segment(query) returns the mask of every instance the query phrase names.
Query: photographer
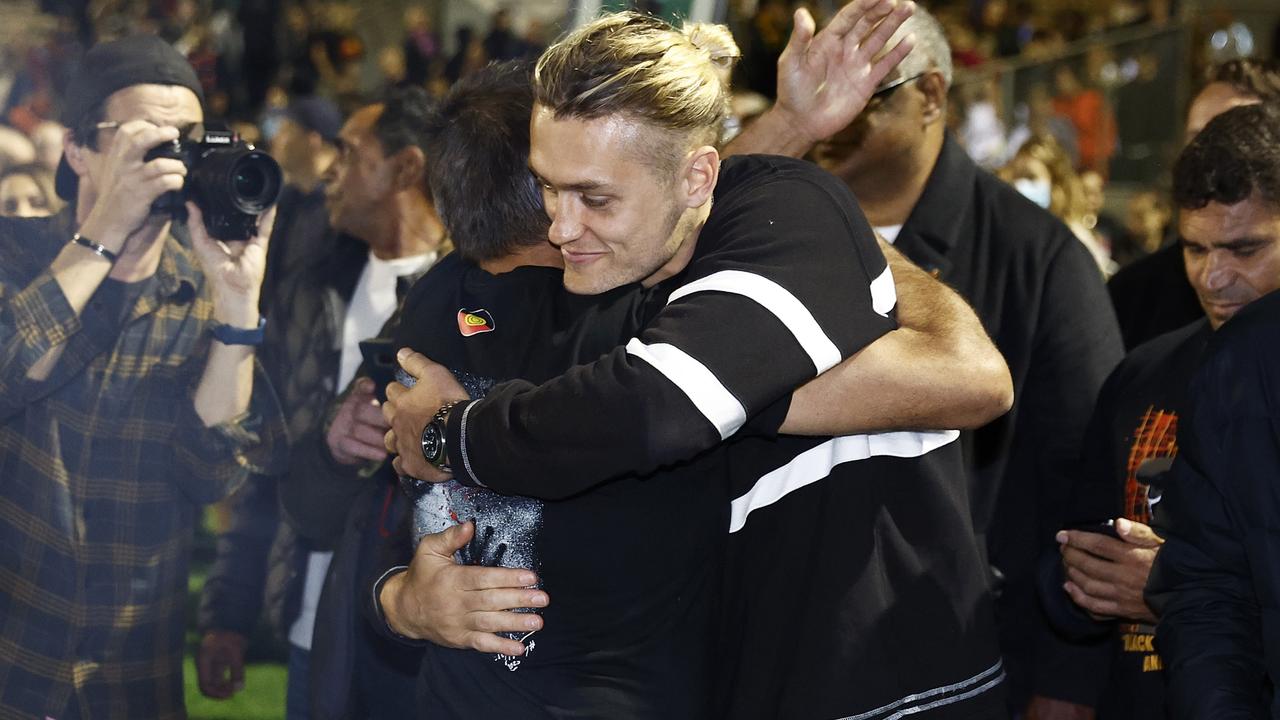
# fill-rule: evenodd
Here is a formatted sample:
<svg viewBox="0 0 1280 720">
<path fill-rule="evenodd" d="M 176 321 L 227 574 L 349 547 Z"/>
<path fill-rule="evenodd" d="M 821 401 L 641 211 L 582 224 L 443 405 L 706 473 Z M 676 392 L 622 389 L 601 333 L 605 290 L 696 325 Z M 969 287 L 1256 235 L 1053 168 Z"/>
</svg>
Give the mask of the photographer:
<svg viewBox="0 0 1280 720">
<path fill-rule="evenodd" d="M 188 554 L 199 505 L 222 498 L 253 471 L 270 471 L 280 461 L 284 428 L 271 391 L 255 393 L 255 346 L 263 336 L 258 301 L 273 211 L 261 215 L 253 238 L 238 240 L 221 225 L 226 212 L 205 212 L 188 201 L 190 243 L 174 239 L 171 211 L 156 212 L 156 199 L 186 186 L 190 156 L 177 151 L 152 159 L 156 147 L 199 134 L 203 123 L 202 94 L 196 75 L 180 54 L 155 37 L 133 37 L 91 48 L 69 86 L 62 120 L 69 128 L 57 180 L 59 194 L 74 202 L 67 211 L 47 219 L 4 219 L 0 229 L 0 475 L 3 479 L 0 524 L 0 715 L 51 718 L 177 718 L 185 716 L 181 667 Z"/>
</svg>

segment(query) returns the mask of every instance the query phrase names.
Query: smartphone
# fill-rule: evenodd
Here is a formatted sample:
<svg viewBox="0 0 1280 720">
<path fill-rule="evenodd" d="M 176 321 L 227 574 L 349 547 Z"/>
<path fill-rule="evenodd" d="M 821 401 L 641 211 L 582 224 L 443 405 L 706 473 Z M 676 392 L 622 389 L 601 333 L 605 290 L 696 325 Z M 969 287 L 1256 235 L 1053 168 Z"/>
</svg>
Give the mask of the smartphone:
<svg viewBox="0 0 1280 720">
<path fill-rule="evenodd" d="M 395 380 L 398 367 L 394 342 L 391 338 L 375 338 L 358 342 L 364 362 L 361 372 L 375 382 L 375 394 L 379 402 L 386 402 L 386 387 Z"/>
<path fill-rule="evenodd" d="M 1095 533 L 1105 535 L 1117 539 L 1121 539 L 1116 528 L 1114 519 L 1110 519 L 1102 522 L 1085 522 L 1068 524 L 1062 529 L 1071 530 L 1076 530 Z"/>
</svg>

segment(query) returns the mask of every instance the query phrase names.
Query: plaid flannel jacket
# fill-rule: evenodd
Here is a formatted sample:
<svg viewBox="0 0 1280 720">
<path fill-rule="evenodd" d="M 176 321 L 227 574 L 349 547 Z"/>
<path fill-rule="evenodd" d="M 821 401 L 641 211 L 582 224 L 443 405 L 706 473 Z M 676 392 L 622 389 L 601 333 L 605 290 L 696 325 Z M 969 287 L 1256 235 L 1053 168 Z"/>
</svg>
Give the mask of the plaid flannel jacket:
<svg viewBox="0 0 1280 720">
<path fill-rule="evenodd" d="M 0 503 L 0 718 L 184 718 L 182 671 L 188 556 L 199 505 L 222 498 L 254 471 L 276 471 L 284 461 L 285 432 L 278 404 L 261 371 L 255 374 L 254 401 L 248 414 L 206 429 L 192 404 L 211 340 L 212 299 L 193 253 L 170 236 L 154 281 L 126 308 L 124 294 L 100 290 L 78 318 L 47 268 L 71 234 L 68 214 L 47 221 L 0 219 Z M 48 380 L 26 380 L 28 367 L 59 343 L 66 347 Z"/>
</svg>

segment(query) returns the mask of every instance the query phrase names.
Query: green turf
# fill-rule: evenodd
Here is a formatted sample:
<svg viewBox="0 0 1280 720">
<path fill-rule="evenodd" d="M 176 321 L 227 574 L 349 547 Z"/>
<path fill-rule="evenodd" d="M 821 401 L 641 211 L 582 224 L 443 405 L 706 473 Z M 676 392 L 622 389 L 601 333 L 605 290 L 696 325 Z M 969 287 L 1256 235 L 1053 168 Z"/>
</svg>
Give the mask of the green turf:
<svg viewBox="0 0 1280 720">
<path fill-rule="evenodd" d="M 215 700 L 204 697 L 198 690 L 194 665 L 190 657 L 184 663 L 185 694 L 189 720 L 279 720 L 284 717 L 286 685 L 286 669 L 283 665 L 272 663 L 249 664 L 245 670 L 245 689 L 228 700 Z"/>
<path fill-rule="evenodd" d="M 194 540 L 189 582 L 187 656 L 184 662 L 185 699 L 190 720 L 281 720 L 284 716 L 287 670 L 282 661 L 287 657 L 284 645 L 274 640 L 263 623 L 254 633 L 248 652 L 249 663 L 245 670 L 245 689 L 228 700 L 212 700 L 201 695 L 198 688 L 193 658 L 199 639 L 194 626 L 199 596 L 214 555 L 213 534 L 209 526 L 209 514 L 205 513 L 205 522 L 198 524 Z"/>
</svg>

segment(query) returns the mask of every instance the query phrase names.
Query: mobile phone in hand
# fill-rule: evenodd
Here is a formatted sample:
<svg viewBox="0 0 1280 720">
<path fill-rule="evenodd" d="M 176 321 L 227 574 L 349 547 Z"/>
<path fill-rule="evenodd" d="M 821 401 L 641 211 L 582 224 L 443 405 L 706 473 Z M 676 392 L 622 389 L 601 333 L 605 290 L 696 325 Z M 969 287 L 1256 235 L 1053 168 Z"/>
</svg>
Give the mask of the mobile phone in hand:
<svg viewBox="0 0 1280 720">
<path fill-rule="evenodd" d="M 1121 539 L 1116 528 L 1114 519 L 1109 519 L 1105 521 L 1085 522 L 1069 524 L 1063 528 L 1067 530 L 1076 530 L 1095 533 L 1105 535 L 1117 539 Z"/>
<path fill-rule="evenodd" d="M 375 394 L 379 402 L 386 402 L 386 387 L 395 380 L 398 364 L 393 340 L 389 338 L 375 338 L 358 342 L 364 362 L 361 373 L 375 382 Z"/>
</svg>

